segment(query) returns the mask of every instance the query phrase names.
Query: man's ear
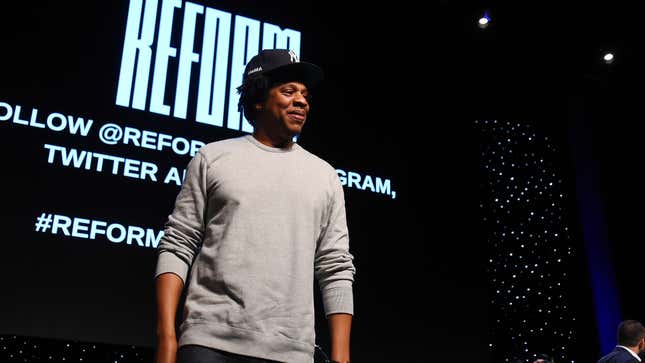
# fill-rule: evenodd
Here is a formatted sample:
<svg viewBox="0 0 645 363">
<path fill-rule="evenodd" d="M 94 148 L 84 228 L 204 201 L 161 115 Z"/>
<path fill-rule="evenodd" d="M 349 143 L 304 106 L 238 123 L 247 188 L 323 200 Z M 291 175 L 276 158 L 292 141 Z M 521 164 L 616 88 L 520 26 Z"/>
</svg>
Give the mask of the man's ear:
<svg viewBox="0 0 645 363">
<path fill-rule="evenodd" d="M 641 350 L 645 350 L 645 338 L 642 338 L 639 342 L 637 346 L 638 349 Z"/>
</svg>

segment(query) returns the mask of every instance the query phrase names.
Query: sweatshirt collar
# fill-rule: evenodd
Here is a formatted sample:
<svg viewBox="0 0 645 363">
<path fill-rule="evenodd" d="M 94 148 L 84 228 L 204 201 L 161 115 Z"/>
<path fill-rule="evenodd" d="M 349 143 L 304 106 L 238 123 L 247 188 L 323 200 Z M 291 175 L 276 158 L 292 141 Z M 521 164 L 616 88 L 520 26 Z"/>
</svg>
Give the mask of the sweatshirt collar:
<svg viewBox="0 0 645 363">
<path fill-rule="evenodd" d="M 264 144 L 259 141 L 252 136 L 254 135 L 245 135 L 244 138 L 261 149 L 266 151 L 279 153 L 283 153 L 295 151 L 299 149 L 301 147 L 296 143 L 295 142 L 288 148 L 282 148 L 272 147 Z"/>
</svg>

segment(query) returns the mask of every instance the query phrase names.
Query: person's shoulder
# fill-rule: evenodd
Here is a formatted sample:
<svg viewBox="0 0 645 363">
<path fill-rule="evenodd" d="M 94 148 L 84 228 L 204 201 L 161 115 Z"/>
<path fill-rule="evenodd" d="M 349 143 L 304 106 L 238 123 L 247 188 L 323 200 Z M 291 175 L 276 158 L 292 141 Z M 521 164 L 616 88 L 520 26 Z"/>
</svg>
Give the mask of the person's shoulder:
<svg viewBox="0 0 645 363">
<path fill-rule="evenodd" d="M 598 360 L 598 363 L 629 363 L 638 362 L 627 350 L 616 347 L 613 351 L 607 354 Z"/>
<path fill-rule="evenodd" d="M 244 139 L 248 136 L 240 136 L 238 137 L 228 138 L 215 141 L 208 143 L 199 150 L 210 150 L 225 149 L 233 147 L 238 147 L 249 143 Z"/>
<path fill-rule="evenodd" d="M 335 168 L 328 161 L 304 148 L 302 145 L 298 145 L 302 153 L 303 157 L 307 159 L 311 164 L 327 172 L 331 172 L 336 173 Z"/>
<path fill-rule="evenodd" d="M 222 154 L 232 152 L 237 149 L 245 147 L 248 143 L 248 141 L 244 140 L 245 136 L 240 136 L 242 137 L 237 137 L 219 140 L 211 142 L 201 147 L 198 152 L 202 154 L 206 159 L 212 159 L 212 158 Z"/>
</svg>

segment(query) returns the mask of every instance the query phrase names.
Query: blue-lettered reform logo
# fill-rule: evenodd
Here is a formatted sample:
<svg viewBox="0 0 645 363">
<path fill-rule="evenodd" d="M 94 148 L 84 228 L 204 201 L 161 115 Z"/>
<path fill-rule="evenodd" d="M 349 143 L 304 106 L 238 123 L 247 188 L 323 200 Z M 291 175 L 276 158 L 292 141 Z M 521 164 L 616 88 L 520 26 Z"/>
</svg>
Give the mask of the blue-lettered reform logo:
<svg viewBox="0 0 645 363">
<path fill-rule="evenodd" d="M 252 133 L 252 127 L 237 109 L 238 97 L 235 88 L 242 83 L 242 76 L 246 63 L 262 49 L 282 48 L 292 50 L 299 58 L 300 48 L 300 32 L 290 29 L 282 29 L 278 26 L 194 3 L 180 0 L 130 0 L 116 98 L 117 105 L 151 112 L 186 119 L 189 109 L 195 111 L 195 122 Z M 176 78 L 167 76 L 170 64 L 178 70 Z M 166 91 L 170 88 L 174 89 L 174 100 L 165 99 Z M 194 71 L 199 73 L 197 84 L 191 84 L 191 75 Z M 197 89 L 197 99 L 188 99 L 191 89 Z M 172 44 L 172 39 L 179 39 L 179 44 Z M 195 34 L 202 34 L 201 39 L 196 39 Z"/>
</svg>

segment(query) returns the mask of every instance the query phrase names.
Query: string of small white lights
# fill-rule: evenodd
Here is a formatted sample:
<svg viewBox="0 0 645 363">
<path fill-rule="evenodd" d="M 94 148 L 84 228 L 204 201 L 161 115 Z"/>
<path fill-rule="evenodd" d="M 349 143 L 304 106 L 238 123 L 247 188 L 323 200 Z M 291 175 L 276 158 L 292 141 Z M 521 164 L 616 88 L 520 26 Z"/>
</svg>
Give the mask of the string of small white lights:
<svg viewBox="0 0 645 363">
<path fill-rule="evenodd" d="M 13 335 L 0 335 L 0 362 L 18 362 L 22 363 L 29 362 L 83 362 L 98 363 L 102 362 L 109 363 L 135 363 L 152 361 L 153 353 L 152 348 L 122 345 L 117 345 L 81 342 Z"/>
<path fill-rule="evenodd" d="M 103 363 L 126 363 L 151 362 L 154 354 L 153 348 L 92 343 L 12 335 L 0 335 L 0 362 L 6 363 L 19 362 L 80 362 Z M 320 353 L 324 362 L 329 363 L 333 362 L 320 345 L 315 345 L 316 350 Z"/>
<path fill-rule="evenodd" d="M 481 133 L 480 154 L 481 182 L 481 213 L 489 248 L 488 270 L 492 294 L 490 305 L 492 330 L 491 357 L 494 362 L 533 362 L 539 354 L 547 354 L 558 361 L 576 362 L 569 349 L 574 343 L 573 328 L 575 315 L 569 307 L 568 287 L 571 282 L 569 276 L 574 252 L 567 222 L 566 196 L 563 190 L 562 171 L 560 166 L 561 152 L 547 135 L 542 135 L 532 123 L 486 121 L 475 121 L 475 126 Z"/>
</svg>

